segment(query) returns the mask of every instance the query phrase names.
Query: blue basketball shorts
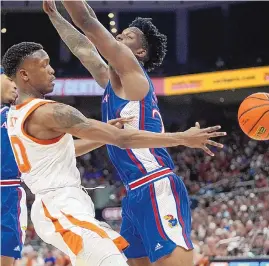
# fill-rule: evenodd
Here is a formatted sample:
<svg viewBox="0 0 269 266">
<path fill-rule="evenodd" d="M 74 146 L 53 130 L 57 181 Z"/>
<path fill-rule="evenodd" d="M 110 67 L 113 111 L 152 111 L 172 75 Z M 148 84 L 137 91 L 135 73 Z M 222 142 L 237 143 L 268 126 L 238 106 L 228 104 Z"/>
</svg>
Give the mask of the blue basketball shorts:
<svg viewBox="0 0 269 266">
<path fill-rule="evenodd" d="M 21 187 L 1 187 L 1 256 L 13 257 L 13 258 L 17 259 L 21 258 L 21 254 L 22 248 L 25 238 L 25 234 L 27 227 L 27 218 L 26 195 L 24 189 Z"/>
<path fill-rule="evenodd" d="M 191 214 L 189 197 L 185 186 L 181 178 L 170 172 L 170 173 L 158 179 L 128 191 L 127 196 L 123 199 L 122 206 L 122 220 L 121 235 L 128 241 L 130 245 L 124 252 L 125 256 L 129 259 L 136 258 L 148 257 L 152 263 L 167 255 L 171 254 L 176 247 L 179 246 L 187 250 L 193 249 L 191 238 Z"/>
</svg>

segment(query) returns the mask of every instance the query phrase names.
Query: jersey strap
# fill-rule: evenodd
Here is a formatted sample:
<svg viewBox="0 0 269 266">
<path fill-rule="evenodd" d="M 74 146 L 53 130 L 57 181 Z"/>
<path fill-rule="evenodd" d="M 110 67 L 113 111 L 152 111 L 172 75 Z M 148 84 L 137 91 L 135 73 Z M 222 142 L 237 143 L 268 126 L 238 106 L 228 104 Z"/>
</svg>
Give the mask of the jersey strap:
<svg viewBox="0 0 269 266">
<path fill-rule="evenodd" d="M 37 109 L 41 106 L 46 104 L 49 103 L 56 103 L 55 101 L 45 100 L 41 100 L 31 106 L 31 107 L 27 112 L 25 115 L 21 124 L 21 131 L 24 136 L 29 139 L 38 144 L 44 145 L 48 145 L 53 144 L 59 141 L 65 134 L 62 134 L 58 137 L 51 139 L 38 139 L 29 135 L 25 130 L 24 128 L 24 124 L 27 118 Z M 27 104 L 28 104 L 34 99 L 29 99 L 29 100 L 25 102 L 20 105 L 16 105 L 16 110 L 18 110 Z"/>
</svg>

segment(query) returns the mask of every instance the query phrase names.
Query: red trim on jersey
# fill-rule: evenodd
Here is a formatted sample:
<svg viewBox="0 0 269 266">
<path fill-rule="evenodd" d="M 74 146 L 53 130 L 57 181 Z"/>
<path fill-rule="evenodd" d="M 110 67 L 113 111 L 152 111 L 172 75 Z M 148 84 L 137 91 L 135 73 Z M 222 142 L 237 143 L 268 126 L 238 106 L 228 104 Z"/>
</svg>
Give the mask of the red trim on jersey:
<svg viewBox="0 0 269 266">
<path fill-rule="evenodd" d="M 155 198 L 155 194 L 154 185 L 152 184 L 150 184 L 150 196 L 152 204 L 155 220 L 157 227 L 159 233 L 161 237 L 165 240 L 167 240 L 167 239 L 163 230 L 160 220 L 158 209 L 157 207 L 157 203 Z"/>
<path fill-rule="evenodd" d="M 171 169 L 165 169 L 163 170 L 162 170 L 146 176 L 136 181 L 129 184 L 130 188 L 130 189 L 134 189 L 139 186 L 151 181 L 154 179 L 159 178 L 161 176 L 171 173 Z"/>
<path fill-rule="evenodd" d="M 0 186 L 13 186 L 18 185 L 18 187 L 21 183 L 21 181 L 19 180 L 1 180 L 0 182 Z"/>
<path fill-rule="evenodd" d="M 140 103 L 140 130 L 145 130 L 145 100 L 143 99 Z"/>
<path fill-rule="evenodd" d="M 153 148 L 151 148 L 150 151 L 157 160 L 158 162 L 161 166 L 165 166 L 165 164 L 162 159 L 160 155 L 159 157 L 155 152 L 155 149 Z"/>
<path fill-rule="evenodd" d="M 147 173 L 143 166 L 137 159 L 130 149 L 128 149 L 126 150 L 128 155 L 133 162 L 143 174 L 146 174 Z"/>
</svg>

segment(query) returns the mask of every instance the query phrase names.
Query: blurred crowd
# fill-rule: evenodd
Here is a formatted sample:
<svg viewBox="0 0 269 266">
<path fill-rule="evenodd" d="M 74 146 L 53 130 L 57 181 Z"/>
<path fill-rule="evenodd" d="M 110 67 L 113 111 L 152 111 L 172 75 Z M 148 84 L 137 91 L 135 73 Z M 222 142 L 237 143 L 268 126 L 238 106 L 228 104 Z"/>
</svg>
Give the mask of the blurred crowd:
<svg viewBox="0 0 269 266">
<path fill-rule="evenodd" d="M 215 152 L 215 157 L 206 156 L 202 151 L 177 147 L 169 150 L 176 165 L 175 172 L 184 180 L 190 195 L 191 200 L 193 224 L 192 239 L 194 243 L 196 254 L 195 258 L 197 265 L 206 265 L 208 258 L 228 256 L 244 256 L 248 257 L 269 255 L 269 158 L 268 141 L 262 142 L 251 140 L 240 132 L 234 131 L 221 141 L 225 146 L 223 150 Z M 77 164 L 82 177 L 83 186 L 90 188 L 102 185 L 106 188 L 93 190 L 90 194 L 95 204 L 97 219 L 102 219 L 101 210 L 106 207 L 120 206 L 121 200 L 125 194 L 125 190 L 121 183 L 117 174 L 107 156 L 106 147 L 97 150 L 78 158 Z M 66 266 L 70 264 L 69 258 L 57 250 L 42 243 L 35 233 L 33 226 L 29 222 L 23 260 L 17 262 L 19 266 L 36 266 L 49 265 Z M 108 222 L 115 230 L 119 231 L 121 221 Z M 29 210 L 33 200 L 33 196 L 28 192 L 28 198 Z"/>
</svg>

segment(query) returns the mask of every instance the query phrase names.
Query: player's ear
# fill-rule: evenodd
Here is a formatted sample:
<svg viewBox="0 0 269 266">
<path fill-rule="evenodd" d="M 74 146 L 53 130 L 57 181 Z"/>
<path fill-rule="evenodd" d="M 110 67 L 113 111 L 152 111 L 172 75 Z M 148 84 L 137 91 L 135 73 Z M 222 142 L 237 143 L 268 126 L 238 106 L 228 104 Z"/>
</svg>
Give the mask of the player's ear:
<svg viewBox="0 0 269 266">
<path fill-rule="evenodd" d="M 143 48 L 139 48 L 136 52 L 135 54 L 137 58 L 141 59 L 141 60 L 147 55 L 147 51 L 144 49 Z"/>
<path fill-rule="evenodd" d="M 27 71 L 24 69 L 20 69 L 18 75 L 21 76 L 19 77 L 25 81 L 25 82 L 29 80 L 29 77 Z"/>
</svg>

